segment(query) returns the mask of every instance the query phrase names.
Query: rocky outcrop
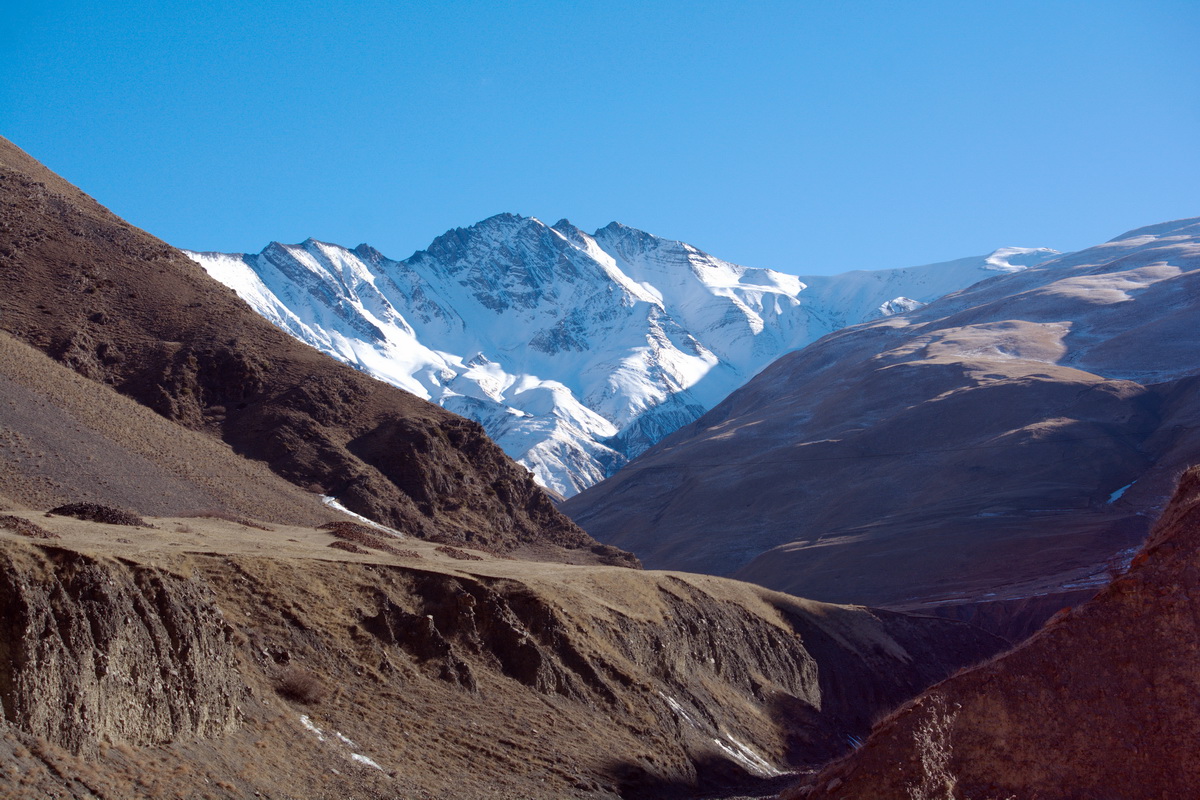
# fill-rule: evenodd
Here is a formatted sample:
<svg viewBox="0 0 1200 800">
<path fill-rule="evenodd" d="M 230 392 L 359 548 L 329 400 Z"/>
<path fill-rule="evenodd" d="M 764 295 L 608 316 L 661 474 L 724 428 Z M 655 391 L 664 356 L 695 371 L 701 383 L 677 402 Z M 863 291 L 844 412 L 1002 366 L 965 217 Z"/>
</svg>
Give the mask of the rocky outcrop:
<svg viewBox="0 0 1200 800">
<path fill-rule="evenodd" d="M 235 630 L 225 622 L 210 593 L 202 584 L 159 569 L 86 556 L 68 549 L 6 547 L 0 553 L 0 699 L 7 724 L 75 753 L 93 751 L 101 742 L 145 745 L 224 734 L 238 725 L 238 705 L 247 691 L 237 668 Z"/>
<path fill-rule="evenodd" d="M 109 539 L 111 526 L 56 517 L 45 521 L 61 538 L 49 543 L 0 532 L 0 695 L 7 724 L 0 724 L 0 752 L 42 763 L 51 776 L 26 785 L 21 774 L 0 769 L 0 792 L 127 797 L 184 796 L 199 783 L 214 797 L 274 796 L 355 797 L 686 797 L 704 788 L 746 786 L 818 764 L 848 749 L 876 717 L 962 665 L 993 654 L 1002 642 L 962 623 L 809 602 L 720 578 L 447 556 L 431 543 L 409 542 L 421 554 L 349 553 L 325 547 L 329 535 L 291 531 L 277 541 L 289 553 L 269 556 L 214 551 L 205 544 L 205 525 L 236 531 L 235 523 L 191 521 L 189 553 L 177 548 L 166 526 L 138 531 L 139 541 Z M 77 548 L 80 536 L 115 555 L 86 555 Z"/>
<path fill-rule="evenodd" d="M 825 770 L 807 786 L 784 794 L 791 797 L 887 800 L 891 798 L 1044 798 L 1120 797 L 1135 800 L 1193 796 L 1200 781 L 1200 718 L 1194 709 L 1200 681 L 1196 666 L 1200 635 L 1200 468 L 1185 474 L 1170 505 L 1128 572 L 1118 577 L 1091 602 L 1062 612 L 1023 646 L 991 662 L 947 680 L 880 724 L 863 748 Z"/>
</svg>

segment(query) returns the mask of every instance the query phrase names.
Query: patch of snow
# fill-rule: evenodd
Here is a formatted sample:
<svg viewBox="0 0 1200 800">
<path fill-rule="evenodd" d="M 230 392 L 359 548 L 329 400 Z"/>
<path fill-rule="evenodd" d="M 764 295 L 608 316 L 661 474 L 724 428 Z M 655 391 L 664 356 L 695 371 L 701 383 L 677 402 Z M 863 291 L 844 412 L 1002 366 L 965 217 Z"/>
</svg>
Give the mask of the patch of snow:
<svg viewBox="0 0 1200 800">
<path fill-rule="evenodd" d="M 321 500 L 324 505 L 347 515 L 372 528 L 389 534 L 399 538 L 406 538 L 406 535 L 399 531 L 376 522 L 364 516 L 351 511 L 342 505 L 333 497 L 321 495 Z"/>
<path fill-rule="evenodd" d="M 1136 481 L 1134 481 L 1122 487 L 1111 493 L 1107 501 L 1107 504 L 1111 504 L 1120 499 L 1127 490 L 1133 486 Z"/>
<path fill-rule="evenodd" d="M 900 296 L 887 301 L 883 303 L 873 312 L 867 316 L 866 321 L 888 317 L 913 311 L 927 304 L 904 296 Z"/>
<path fill-rule="evenodd" d="M 1006 247 L 998 249 L 985 258 L 986 269 L 1006 273 L 1018 272 L 1060 255 L 1059 251 L 1046 248 L 1026 248 Z"/>
<path fill-rule="evenodd" d="M 752 748 L 726 732 L 722 732 L 719 736 L 711 739 L 721 751 L 752 774 L 762 777 L 776 777 L 784 774 Z M 660 691 L 657 694 L 664 700 L 676 715 L 693 728 L 703 732 L 707 726 L 703 726 L 674 698 Z"/>
<path fill-rule="evenodd" d="M 676 699 L 667 695 L 660 691 L 659 696 L 663 698 L 676 714 L 693 727 L 700 731 L 701 727 L 696 721 L 682 706 Z"/>
<path fill-rule="evenodd" d="M 383 772 L 383 768 L 376 762 L 367 756 L 357 753 L 351 753 L 351 758 L 357 762 L 374 768 Z"/>
<path fill-rule="evenodd" d="M 319 741 L 323 742 L 326 741 L 324 734 L 318 727 L 313 724 L 310 718 L 306 715 L 300 715 L 299 720 L 304 727 L 316 735 Z"/>
<path fill-rule="evenodd" d="M 752 773 L 761 777 L 776 777 L 786 774 L 777 768 L 752 749 L 732 736 L 725 734 L 724 739 L 716 737 L 712 740 L 726 755 Z"/>
</svg>

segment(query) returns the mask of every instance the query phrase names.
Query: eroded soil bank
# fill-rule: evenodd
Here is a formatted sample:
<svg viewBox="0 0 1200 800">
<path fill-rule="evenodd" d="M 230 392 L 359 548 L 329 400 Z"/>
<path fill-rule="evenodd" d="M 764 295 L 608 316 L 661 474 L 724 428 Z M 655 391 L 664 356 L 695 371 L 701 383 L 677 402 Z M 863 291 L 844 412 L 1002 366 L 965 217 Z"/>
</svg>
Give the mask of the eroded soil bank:
<svg viewBox="0 0 1200 800">
<path fill-rule="evenodd" d="M 362 546 L 359 553 L 333 548 L 334 534 L 317 528 L 270 526 L 266 531 L 222 519 L 155 518 L 154 528 L 109 525 L 10 508 L 6 513 L 33 521 L 58 539 L 34 539 L 9 530 L 0 532 L 0 598 L 6 629 L 0 661 L 0 696 L 4 709 L 0 789 L 18 796 L 114 797 L 589 797 L 683 797 L 740 786 L 818 764 L 844 751 L 876 718 L 952 670 L 994 652 L 1000 641 L 960 623 L 806 601 L 729 580 L 683 574 L 517 561 L 406 539 L 391 553 Z"/>
</svg>

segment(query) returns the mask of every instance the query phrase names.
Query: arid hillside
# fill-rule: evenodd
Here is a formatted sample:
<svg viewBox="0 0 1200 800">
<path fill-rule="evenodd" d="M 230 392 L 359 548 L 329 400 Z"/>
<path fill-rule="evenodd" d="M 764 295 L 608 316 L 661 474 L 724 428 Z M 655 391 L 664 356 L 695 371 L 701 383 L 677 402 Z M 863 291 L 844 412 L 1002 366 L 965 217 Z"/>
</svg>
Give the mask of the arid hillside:
<svg viewBox="0 0 1200 800">
<path fill-rule="evenodd" d="M 481 427 L 339 364 L 279 332 L 177 250 L 122 221 L 5 140 L 0 140 L 0 328 L 96 383 L 105 384 L 185 428 L 220 438 L 239 455 L 262 463 L 301 489 L 334 497 L 352 510 L 414 535 L 501 552 L 518 550 L 543 557 L 636 564 L 629 556 L 597 544 L 555 509 L 549 497 L 486 437 Z"/>
<path fill-rule="evenodd" d="M 1001 642 L 961 623 L 805 601 L 738 582 L 694 575 L 510 560 L 413 539 L 396 539 L 352 524 L 323 529 L 188 517 L 151 517 L 134 526 L 85 521 L 9 503 L 0 513 L 0 610 L 7 656 L 1 661 L 0 793 L 17 797 L 142 798 L 382 798 L 386 797 L 527 798 L 681 797 L 764 780 L 823 763 L 865 733 L 874 719 L 960 666 L 994 654 Z"/>
<path fill-rule="evenodd" d="M 1200 682 L 1196 653 L 1200 650 L 1200 468 L 1185 473 L 1174 498 L 1131 567 L 1086 605 L 1059 613 L 1045 629 L 1021 647 L 989 663 L 949 679 L 881 723 L 863 747 L 784 797 L 878 800 L 922 798 L 1041 798 L 1045 800 L 1104 797 L 1140 800 L 1193 797 L 1200 783 L 1200 720 L 1195 711 Z"/>
<path fill-rule="evenodd" d="M 1100 585 L 1110 562 L 1128 558 L 1171 495 L 1176 477 L 1200 452 L 1200 221 L 1193 218 L 1134 230 L 1107 243 L 980 283 L 914 311 L 834 333 L 777 361 L 695 423 L 673 434 L 609 480 L 571 499 L 561 507 L 596 538 L 637 553 L 648 566 L 730 575 L 807 597 L 910 608 L 929 602 L 1010 601 Z"/>
<path fill-rule="evenodd" d="M 6 333 L 0 331 L 0 497 L 43 509 L 73 502 L 102 503 L 153 515 L 218 513 L 248 516 L 285 524 L 314 524 L 346 517 L 322 504 L 318 496 L 283 480 L 264 465 L 235 455 L 227 444 L 205 433 L 186 429 L 106 386 L 87 379 Z"/>
</svg>

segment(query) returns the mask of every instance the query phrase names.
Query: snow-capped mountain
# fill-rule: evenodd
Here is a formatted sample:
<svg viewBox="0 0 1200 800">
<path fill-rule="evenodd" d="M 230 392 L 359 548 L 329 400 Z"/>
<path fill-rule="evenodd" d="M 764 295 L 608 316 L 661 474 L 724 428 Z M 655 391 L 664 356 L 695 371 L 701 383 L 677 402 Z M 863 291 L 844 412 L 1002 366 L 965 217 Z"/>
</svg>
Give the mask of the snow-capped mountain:
<svg viewBox="0 0 1200 800">
<path fill-rule="evenodd" d="M 1006 248 L 985 256 L 919 267 L 804 277 L 724 262 L 691 246 L 614 223 L 590 235 L 563 220 L 550 227 L 537 219 L 502 213 L 467 228 L 452 229 L 406 260 L 394 261 L 365 244 L 351 250 L 311 239 L 297 245 L 271 244 L 258 254 L 188 253 L 214 277 L 232 288 L 260 314 L 299 339 L 370 374 L 477 421 L 512 456 L 528 467 L 542 484 L 568 497 L 604 478 L 664 436 L 695 419 L 780 356 L 847 325 L 906 311 L 990 276 L 1020 270 L 1058 254 L 1053 250 Z"/>
<path fill-rule="evenodd" d="M 1200 457 L 1200 217 L 1138 228 L 1107 242 L 971 286 L 910 312 L 843 329 L 774 362 L 700 418 L 645 452 L 625 470 L 565 502 L 561 508 L 599 541 L 635 552 L 648 568 L 724 574 L 821 601 L 912 607 L 928 602 L 1020 601 L 1096 586 L 1140 541 L 1168 498 L 1181 471 Z"/>
</svg>

